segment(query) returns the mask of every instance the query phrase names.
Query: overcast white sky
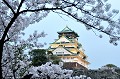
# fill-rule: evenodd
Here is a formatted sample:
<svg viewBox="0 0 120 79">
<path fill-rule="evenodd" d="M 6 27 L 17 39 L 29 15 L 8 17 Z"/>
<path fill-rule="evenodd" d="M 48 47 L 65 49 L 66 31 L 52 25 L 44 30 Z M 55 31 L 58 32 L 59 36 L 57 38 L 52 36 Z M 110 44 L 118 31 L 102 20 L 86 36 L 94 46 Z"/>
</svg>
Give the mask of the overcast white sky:
<svg viewBox="0 0 120 79">
<path fill-rule="evenodd" d="M 43 31 L 48 34 L 45 38 L 40 39 L 39 42 L 45 42 L 48 44 L 43 48 L 47 48 L 49 47 L 49 43 L 51 43 L 55 41 L 53 40 L 58 38 L 58 36 L 57 32 L 62 30 L 66 25 L 70 28 L 76 32 L 77 32 L 80 37 L 79 36 L 79 41 L 83 46 L 84 50 L 85 48 L 85 53 L 88 57 L 88 61 L 92 64 L 89 65 L 89 68 L 94 69 L 99 68 L 104 65 L 109 64 L 114 64 L 120 67 L 120 42 L 118 43 L 119 45 L 117 46 L 113 46 L 113 45 L 109 43 L 109 39 L 107 35 L 103 35 L 103 38 L 100 38 L 95 35 L 92 31 L 87 31 L 85 27 L 80 23 L 79 23 L 74 20 L 64 16 L 63 19 L 58 15 L 53 13 L 50 13 L 49 15 L 38 23 L 36 23 L 32 25 L 25 30 L 26 35 L 32 34 L 35 31 L 33 30 L 38 30 L 38 32 L 39 32 Z M 120 5 L 120 1 L 118 0 L 109 0 L 109 1 L 112 5 L 112 7 L 120 10 L 119 5 Z M 101 34 L 103 33 L 100 33 L 97 35 Z"/>
</svg>

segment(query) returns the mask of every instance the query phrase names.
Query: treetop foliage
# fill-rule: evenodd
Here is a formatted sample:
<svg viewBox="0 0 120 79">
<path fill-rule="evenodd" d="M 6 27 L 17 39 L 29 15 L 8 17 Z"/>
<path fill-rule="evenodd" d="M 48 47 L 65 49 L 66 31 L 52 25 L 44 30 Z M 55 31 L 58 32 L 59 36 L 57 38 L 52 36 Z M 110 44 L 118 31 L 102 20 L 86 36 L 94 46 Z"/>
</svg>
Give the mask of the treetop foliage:
<svg viewBox="0 0 120 79">
<path fill-rule="evenodd" d="M 112 64 L 108 64 L 104 66 L 109 67 L 111 68 L 114 67 L 118 67 L 116 65 Z"/>
<path fill-rule="evenodd" d="M 44 64 L 49 61 L 46 55 L 46 50 L 44 49 L 35 49 L 29 52 L 30 58 L 31 62 L 32 60 L 32 65 L 35 66 L 42 66 L 40 65 Z"/>
<path fill-rule="evenodd" d="M 50 61 L 54 64 L 60 64 L 58 63 L 62 60 L 55 55 L 50 55 L 46 53 L 46 49 L 35 49 L 29 52 L 30 58 L 31 62 L 32 60 L 32 65 L 35 66 L 41 66 L 41 65 L 46 63 L 46 62 Z"/>
</svg>

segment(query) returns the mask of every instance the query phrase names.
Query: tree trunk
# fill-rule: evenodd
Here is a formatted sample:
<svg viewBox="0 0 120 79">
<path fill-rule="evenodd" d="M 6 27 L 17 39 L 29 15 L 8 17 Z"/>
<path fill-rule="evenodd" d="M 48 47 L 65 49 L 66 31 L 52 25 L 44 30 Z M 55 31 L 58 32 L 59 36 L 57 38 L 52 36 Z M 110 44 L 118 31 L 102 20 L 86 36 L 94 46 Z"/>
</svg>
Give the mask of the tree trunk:
<svg viewBox="0 0 120 79">
<path fill-rule="evenodd" d="M 0 79 L 4 79 L 2 73 L 2 61 L 3 49 L 4 43 L 1 39 L 0 41 Z"/>
<path fill-rule="evenodd" d="M 19 15 L 19 12 L 17 15 L 16 13 L 9 23 L 5 29 L 5 30 L 1 39 L 0 40 L 0 79 L 4 79 L 2 73 L 2 59 L 3 51 L 4 43 L 7 41 L 9 41 L 9 39 L 7 40 L 5 40 L 6 37 L 8 32 L 12 25 L 15 21 Z"/>
</svg>

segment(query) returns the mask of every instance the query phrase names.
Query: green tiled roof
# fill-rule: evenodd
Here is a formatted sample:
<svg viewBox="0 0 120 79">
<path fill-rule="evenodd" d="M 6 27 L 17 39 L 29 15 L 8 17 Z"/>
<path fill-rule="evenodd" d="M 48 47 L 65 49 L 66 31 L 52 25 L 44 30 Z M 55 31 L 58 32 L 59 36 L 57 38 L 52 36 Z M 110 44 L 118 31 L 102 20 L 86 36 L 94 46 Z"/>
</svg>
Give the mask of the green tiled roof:
<svg viewBox="0 0 120 79">
<path fill-rule="evenodd" d="M 73 32 L 67 25 L 61 32 Z"/>
<path fill-rule="evenodd" d="M 57 33 L 61 33 L 70 32 L 75 32 L 72 30 L 67 26 L 61 31 Z"/>
<path fill-rule="evenodd" d="M 77 33 L 72 30 L 67 26 L 61 31 L 57 33 L 59 34 L 62 33 L 73 33 L 77 36 L 79 37 Z"/>
</svg>

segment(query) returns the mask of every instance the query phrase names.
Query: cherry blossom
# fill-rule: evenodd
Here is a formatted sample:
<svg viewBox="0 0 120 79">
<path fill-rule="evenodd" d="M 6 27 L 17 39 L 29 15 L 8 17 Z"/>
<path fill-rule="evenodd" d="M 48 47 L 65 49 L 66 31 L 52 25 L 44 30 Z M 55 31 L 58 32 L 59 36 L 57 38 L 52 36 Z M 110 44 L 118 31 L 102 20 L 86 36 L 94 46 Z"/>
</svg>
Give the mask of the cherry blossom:
<svg viewBox="0 0 120 79">
<path fill-rule="evenodd" d="M 8 73 L 11 72 L 10 74 L 12 74 L 12 72 L 10 68 L 13 61 L 16 61 L 16 55 L 21 56 L 20 54 L 26 50 L 30 50 L 34 48 L 35 47 L 43 47 L 45 43 L 44 44 L 40 43 L 37 42 L 38 38 L 45 37 L 46 35 L 44 32 L 40 33 L 40 34 L 35 31 L 35 33 L 31 34 L 29 38 L 26 40 L 22 39 L 22 35 L 24 35 L 24 33 L 23 31 L 31 24 L 35 24 L 33 23 L 38 22 L 45 18 L 51 12 L 57 13 L 63 15 L 67 15 L 65 16 L 71 17 L 76 20 L 76 21 L 81 23 L 84 24 L 87 30 L 95 30 L 99 32 L 101 32 L 109 36 L 110 38 L 110 43 L 116 46 L 118 41 L 120 40 L 120 18 L 118 18 L 116 17 L 119 12 L 119 11 L 115 9 L 111 10 L 112 5 L 108 3 L 107 0 L 0 0 L 0 45 L 0 61 L 1 65 L 0 70 L 0 76 L 6 76 L 6 74 L 2 74 L 2 70 L 3 72 L 7 69 L 10 72 L 6 72 Z M 104 26 L 103 22 L 107 23 Z M 7 66 L 9 67 L 4 66 L 7 62 Z M 100 35 L 99 37 L 101 38 L 102 36 Z M 16 66 L 18 66 L 17 63 Z"/>
</svg>

